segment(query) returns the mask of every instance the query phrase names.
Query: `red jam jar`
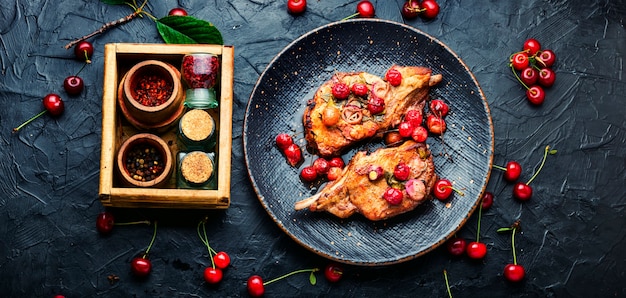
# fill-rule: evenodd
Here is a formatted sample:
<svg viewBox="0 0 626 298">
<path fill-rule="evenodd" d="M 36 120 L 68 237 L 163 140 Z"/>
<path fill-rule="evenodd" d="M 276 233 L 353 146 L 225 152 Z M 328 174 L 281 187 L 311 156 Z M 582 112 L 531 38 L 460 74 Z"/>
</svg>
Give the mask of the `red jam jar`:
<svg viewBox="0 0 626 298">
<path fill-rule="evenodd" d="M 218 104 L 215 88 L 219 75 L 220 63 L 217 55 L 205 53 L 194 53 L 184 55 L 181 66 L 181 73 L 182 79 L 188 89 L 186 91 L 186 96 L 185 105 L 190 108 L 207 109 L 216 108 Z"/>
</svg>

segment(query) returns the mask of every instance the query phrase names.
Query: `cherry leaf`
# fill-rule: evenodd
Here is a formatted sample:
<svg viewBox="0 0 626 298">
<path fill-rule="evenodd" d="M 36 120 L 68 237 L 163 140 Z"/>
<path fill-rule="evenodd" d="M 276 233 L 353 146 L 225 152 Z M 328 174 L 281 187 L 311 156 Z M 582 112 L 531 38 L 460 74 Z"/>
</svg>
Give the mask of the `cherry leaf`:
<svg viewBox="0 0 626 298">
<path fill-rule="evenodd" d="M 219 30 L 209 22 L 190 16 L 166 16 L 156 21 L 158 32 L 166 43 L 171 44 L 214 44 L 223 45 L 223 39 Z"/>
<path fill-rule="evenodd" d="M 311 285 L 316 285 L 316 277 L 314 273 L 316 272 L 314 271 L 313 270 L 310 274 L 309 279 Z"/>
</svg>

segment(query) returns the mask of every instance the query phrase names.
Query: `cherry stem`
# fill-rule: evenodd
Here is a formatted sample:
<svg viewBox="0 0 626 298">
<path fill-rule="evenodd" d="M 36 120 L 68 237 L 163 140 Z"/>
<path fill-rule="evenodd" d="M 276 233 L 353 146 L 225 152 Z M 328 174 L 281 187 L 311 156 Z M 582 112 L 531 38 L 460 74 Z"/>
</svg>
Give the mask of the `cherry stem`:
<svg viewBox="0 0 626 298">
<path fill-rule="evenodd" d="M 451 189 L 461 196 L 462 196 L 466 195 L 462 191 L 451 186 L 444 186 L 439 188 L 444 189 L 449 188 Z"/>
<path fill-rule="evenodd" d="M 44 110 L 42 111 L 36 115 L 29 119 L 28 120 L 12 130 L 14 133 L 19 131 L 22 128 L 39 117 L 47 112 L 47 110 Z"/>
<path fill-rule="evenodd" d="M 525 89 L 529 90 L 531 88 L 527 86 L 521 79 L 516 72 L 515 70 L 511 65 L 511 69 L 514 75 L 518 81 Z"/>
<path fill-rule="evenodd" d="M 293 275 L 300 273 L 309 272 L 313 273 L 319 271 L 319 268 L 314 268 L 312 269 L 303 269 L 294 271 L 276 278 L 265 282 L 263 284 L 264 286 L 272 283 L 290 276 Z"/>
<path fill-rule="evenodd" d="M 144 255 L 143 256 L 145 259 L 154 243 L 156 237 L 157 231 L 157 221 L 155 221 L 154 224 L 154 228 L 153 235 L 151 241 L 146 250 Z"/>
<path fill-rule="evenodd" d="M 476 241 L 477 242 L 479 242 L 480 238 L 481 221 L 482 213 L 482 209 L 483 204 L 482 203 L 482 199 L 481 202 L 479 205 L 479 210 L 477 226 Z"/>
<path fill-rule="evenodd" d="M 207 248 L 209 255 L 210 260 L 211 258 L 212 268 L 215 269 L 215 263 L 213 259 L 213 253 L 218 254 L 211 247 L 209 243 L 207 234 L 206 233 L 206 219 L 205 219 L 201 221 L 200 221 L 197 229 L 198 235 L 200 239 Z M 200 232 L 200 226 L 202 226 L 202 235 Z"/>
<path fill-rule="evenodd" d="M 343 17 L 342 22 L 343 20 L 347 20 L 355 17 L 360 15 L 360 13 L 356 12 L 358 13 L 355 13 L 344 18 Z"/>
<path fill-rule="evenodd" d="M 513 227 L 512 232 L 511 242 L 512 246 L 513 256 L 513 264 L 516 265 L 517 265 L 516 255 L 515 242 L 515 237 L 516 227 Z"/>
<path fill-rule="evenodd" d="M 507 171 L 508 170 L 504 167 L 497 165 L 492 165 L 492 168 L 495 168 L 503 171 Z"/>
<path fill-rule="evenodd" d="M 541 170 L 543 167 L 545 163 L 550 147 L 549 145 L 545 147 L 544 154 L 542 161 L 539 168 L 529 180 L 526 184 L 529 185 L 535 178 Z"/>
<path fill-rule="evenodd" d="M 447 270 L 444 269 L 443 271 L 446 287 L 448 295 L 448 297 L 452 298 L 452 294 L 451 291 L 447 274 Z"/>
<path fill-rule="evenodd" d="M 130 225 L 141 224 L 145 224 L 150 225 L 151 223 L 150 221 L 146 220 L 142 221 L 126 222 L 120 223 L 116 223 L 113 225 L 121 226 Z"/>
</svg>

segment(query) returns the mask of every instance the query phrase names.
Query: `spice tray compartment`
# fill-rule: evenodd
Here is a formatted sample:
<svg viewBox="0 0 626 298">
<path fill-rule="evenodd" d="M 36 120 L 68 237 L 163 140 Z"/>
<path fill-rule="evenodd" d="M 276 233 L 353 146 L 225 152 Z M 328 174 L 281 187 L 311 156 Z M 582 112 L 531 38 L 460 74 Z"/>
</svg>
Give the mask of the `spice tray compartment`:
<svg viewBox="0 0 626 298">
<path fill-rule="evenodd" d="M 109 207 L 134 208 L 174 208 L 197 209 L 227 209 L 230 204 L 231 157 L 232 145 L 232 114 L 234 63 L 234 46 L 197 44 L 189 45 L 120 43 L 105 44 L 102 110 L 102 136 L 100 169 L 99 198 L 103 205 Z M 142 61 L 154 59 L 168 63 L 180 69 L 182 59 L 185 54 L 202 52 L 217 55 L 221 63 L 220 76 L 217 88 L 219 103 L 219 107 L 210 112 L 216 123 L 217 143 L 215 147 L 215 155 L 217 186 L 215 190 L 177 188 L 177 166 L 175 161 L 171 177 L 159 188 L 149 187 L 128 187 L 123 183 L 116 165 L 117 153 L 122 143 L 133 135 L 143 132 L 153 133 L 162 138 L 170 148 L 174 162 L 179 151 L 177 140 L 177 122 L 168 128 L 157 131 L 139 130 L 129 123 L 120 110 L 118 102 L 118 86 L 125 73 L 136 64 Z"/>
</svg>

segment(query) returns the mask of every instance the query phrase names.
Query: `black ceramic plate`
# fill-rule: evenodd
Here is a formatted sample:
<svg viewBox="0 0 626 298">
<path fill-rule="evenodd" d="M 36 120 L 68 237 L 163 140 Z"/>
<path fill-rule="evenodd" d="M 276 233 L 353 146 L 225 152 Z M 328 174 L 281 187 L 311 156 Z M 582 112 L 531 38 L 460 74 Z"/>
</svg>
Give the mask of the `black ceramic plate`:
<svg viewBox="0 0 626 298">
<path fill-rule="evenodd" d="M 435 38 L 403 24 L 373 19 L 360 19 L 334 23 L 313 30 L 293 42 L 274 58 L 260 77 L 250 97 L 244 122 L 243 137 L 245 158 L 251 181 L 261 203 L 280 228 L 301 245 L 320 255 L 343 263 L 361 265 L 387 265 L 412 259 L 432 250 L 454 234 L 475 210 L 490 175 L 494 140 L 492 122 L 484 95 L 473 75 L 456 54 Z M 392 64 L 426 66 L 443 75 L 444 81 L 431 90 L 431 98 L 442 98 L 449 104 L 451 113 L 446 117 L 448 129 L 443 140 L 432 136 L 428 141 L 435 156 L 436 173 L 454 182 L 456 187 L 464 190 L 465 196 L 455 195 L 447 204 L 436 200 L 424 204 L 412 211 L 386 221 L 372 222 L 359 215 L 346 219 L 340 219 L 325 213 L 294 210 L 294 203 L 316 193 L 321 185 L 307 185 L 299 179 L 299 168 L 290 167 L 274 143 L 277 133 L 286 132 L 301 136 L 303 131 L 301 118 L 306 102 L 320 85 L 331 77 L 333 72 L 364 71 L 382 76 Z M 372 141 L 344 154 L 346 163 L 355 150 L 381 147 L 380 141 Z M 311 163 L 313 156 L 304 151 L 305 161 L 303 166 Z M 300 137 L 297 142 L 305 149 L 304 140 Z"/>
</svg>

